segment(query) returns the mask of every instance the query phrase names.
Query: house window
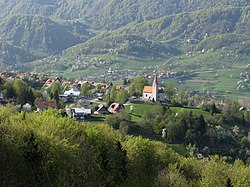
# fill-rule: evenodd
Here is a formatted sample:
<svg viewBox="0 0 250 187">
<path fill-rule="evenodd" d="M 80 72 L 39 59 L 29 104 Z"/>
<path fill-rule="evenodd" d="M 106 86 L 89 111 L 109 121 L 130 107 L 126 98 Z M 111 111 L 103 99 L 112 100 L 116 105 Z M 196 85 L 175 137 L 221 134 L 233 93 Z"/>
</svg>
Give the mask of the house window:
<svg viewBox="0 0 250 187">
<path fill-rule="evenodd" d="M 147 93 L 146 96 L 147 98 Z"/>
</svg>

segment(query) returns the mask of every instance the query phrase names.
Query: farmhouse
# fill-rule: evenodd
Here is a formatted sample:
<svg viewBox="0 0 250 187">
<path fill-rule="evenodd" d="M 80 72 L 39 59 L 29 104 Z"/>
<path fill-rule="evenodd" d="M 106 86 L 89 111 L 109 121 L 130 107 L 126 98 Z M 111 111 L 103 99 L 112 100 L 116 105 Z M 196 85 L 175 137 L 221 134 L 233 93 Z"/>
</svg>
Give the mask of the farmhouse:
<svg viewBox="0 0 250 187">
<path fill-rule="evenodd" d="M 90 117 L 91 115 L 91 109 L 79 108 L 73 108 L 71 109 L 72 117 L 74 120 L 83 120 Z"/>
<path fill-rule="evenodd" d="M 61 109 L 63 108 L 60 103 L 59 103 L 56 101 L 50 101 L 46 102 L 40 101 L 36 101 L 38 102 L 35 102 L 36 107 L 37 105 L 37 110 L 35 111 L 40 112 L 42 112 L 48 109 L 48 108 L 57 109 Z"/>
<path fill-rule="evenodd" d="M 143 93 L 143 99 L 153 101 L 164 101 L 164 90 L 162 88 L 158 87 L 157 75 L 155 72 L 154 77 L 154 78 L 152 86 L 144 86 Z"/>
</svg>

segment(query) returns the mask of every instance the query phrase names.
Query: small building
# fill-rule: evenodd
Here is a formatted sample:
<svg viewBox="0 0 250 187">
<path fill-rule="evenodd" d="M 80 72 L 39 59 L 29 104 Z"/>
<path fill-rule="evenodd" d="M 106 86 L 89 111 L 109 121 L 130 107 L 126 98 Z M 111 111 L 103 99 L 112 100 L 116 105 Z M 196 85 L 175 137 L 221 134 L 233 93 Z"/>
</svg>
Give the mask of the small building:
<svg viewBox="0 0 250 187">
<path fill-rule="evenodd" d="M 83 120 L 91 117 L 91 109 L 79 108 L 73 108 L 71 109 L 72 117 L 74 120 Z"/>
<path fill-rule="evenodd" d="M 98 105 L 98 106 L 95 112 L 94 113 L 95 115 L 108 114 L 109 114 L 108 108 L 102 104 Z"/>
<path fill-rule="evenodd" d="M 63 95 L 72 97 L 77 98 L 81 98 L 82 96 L 82 95 L 78 88 L 75 87 L 67 91 L 65 91 Z"/>
<path fill-rule="evenodd" d="M 36 108 L 37 106 L 37 110 L 35 111 L 40 112 L 42 112 L 48 109 L 48 108 L 57 109 L 61 109 L 63 108 L 60 103 L 59 103 L 56 101 L 48 101 L 46 102 L 42 101 L 38 101 L 36 102 L 35 103 Z"/>
<path fill-rule="evenodd" d="M 114 114 L 120 112 L 124 110 L 124 106 L 118 103 L 113 103 L 109 106 L 108 110 L 109 112 Z"/>
<path fill-rule="evenodd" d="M 159 101 L 161 102 L 165 100 L 165 97 L 164 90 L 158 86 L 157 76 L 155 72 L 154 77 L 154 78 L 152 86 L 144 86 L 143 93 L 143 99 L 151 101 Z"/>
<path fill-rule="evenodd" d="M 60 100 L 65 103 L 66 102 L 71 101 L 71 99 L 70 95 L 60 94 L 59 97 Z"/>
</svg>

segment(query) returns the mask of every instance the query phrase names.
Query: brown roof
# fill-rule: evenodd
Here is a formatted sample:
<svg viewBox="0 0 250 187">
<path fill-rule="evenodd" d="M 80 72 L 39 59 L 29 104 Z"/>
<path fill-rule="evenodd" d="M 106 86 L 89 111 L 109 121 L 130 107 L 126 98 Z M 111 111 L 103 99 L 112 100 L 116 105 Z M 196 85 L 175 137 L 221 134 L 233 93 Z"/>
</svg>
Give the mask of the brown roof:
<svg viewBox="0 0 250 187">
<path fill-rule="evenodd" d="M 108 111 L 111 113 L 115 113 L 120 110 L 123 106 L 118 103 L 113 103 L 109 106 Z"/>
<path fill-rule="evenodd" d="M 44 101 L 38 101 L 34 104 L 38 107 L 36 108 L 45 109 L 52 108 L 55 109 L 59 109 L 63 107 L 57 102 L 55 101 L 42 102 Z"/>
<path fill-rule="evenodd" d="M 119 90 L 123 87 L 122 86 L 121 84 L 117 84 L 116 86 L 115 84 L 115 89 L 118 90 Z"/>
</svg>

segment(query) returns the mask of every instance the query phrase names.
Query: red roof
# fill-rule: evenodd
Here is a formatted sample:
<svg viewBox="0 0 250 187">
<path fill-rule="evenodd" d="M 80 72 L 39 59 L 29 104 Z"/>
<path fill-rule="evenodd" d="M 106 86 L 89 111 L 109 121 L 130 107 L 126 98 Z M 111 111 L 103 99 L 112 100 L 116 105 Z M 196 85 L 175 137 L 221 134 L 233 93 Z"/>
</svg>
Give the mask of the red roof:
<svg viewBox="0 0 250 187">
<path fill-rule="evenodd" d="M 148 93 L 152 93 L 152 86 L 144 86 L 143 92 Z"/>
<path fill-rule="evenodd" d="M 146 93 L 152 93 L 152 89 L 153 91 L 152 86 L 144 86 L 143 92 Z M 164 93 L 164 90 L 162 88 L 158 88 L 158 93 Z"/>
</svg>

